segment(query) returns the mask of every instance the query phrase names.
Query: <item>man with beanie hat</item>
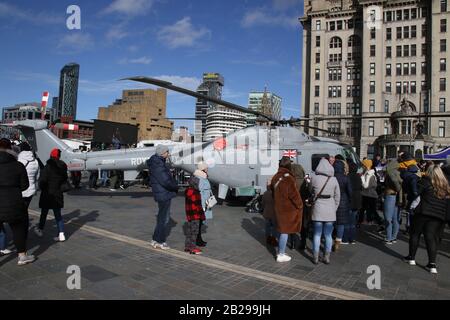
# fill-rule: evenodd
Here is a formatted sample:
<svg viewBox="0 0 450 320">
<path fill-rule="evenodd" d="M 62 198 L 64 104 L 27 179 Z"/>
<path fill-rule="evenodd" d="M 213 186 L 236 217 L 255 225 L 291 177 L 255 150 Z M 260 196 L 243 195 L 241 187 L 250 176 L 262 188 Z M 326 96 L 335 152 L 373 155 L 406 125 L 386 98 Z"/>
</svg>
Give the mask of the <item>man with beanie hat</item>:
<svg viewBox="0 0 450 320">
<path fill-rule="evenodd" d="M 175 197 L 178 191 L 178 187 L 176 182 L 172 176 L 168 167 L 165 162 L 170 156 L 168 147 L 164 145 L 158 145 L 156 148 L 156 152 L 147 162 L 150 176 L 149 178 L 154 198 L 158 205 L 159 210 L 157 217 L 157 222 L 151 243 L 154 248 L 159 248 L 165 250 L 170 249 L 166 242 L 167 234 L 167 226 L 170 219 L 170 211 L 171 199 Z"/>
</svg>

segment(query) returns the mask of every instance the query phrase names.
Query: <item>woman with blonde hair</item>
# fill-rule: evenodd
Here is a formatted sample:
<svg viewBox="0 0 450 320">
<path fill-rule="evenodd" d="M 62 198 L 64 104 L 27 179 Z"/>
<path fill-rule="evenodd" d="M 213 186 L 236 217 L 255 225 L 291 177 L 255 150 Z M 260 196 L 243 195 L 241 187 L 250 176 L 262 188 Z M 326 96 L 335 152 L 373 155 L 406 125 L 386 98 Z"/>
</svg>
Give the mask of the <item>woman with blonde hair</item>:
<svg viewBox="0 0 450 320">
<path fill-rule="evenodd" d="M 411 231 L 409 245 L 409 255 L 403 259 L 411 265 L 416 265 L 415 257 L 419 244 L 421 234 L 423 233 L 425 240 L 429 262 L 426 269 L 432 273 L 437 273 L 436 257 L 438 249 L 440 233 L 448 218 L 447 210 L 449 210 L 450 188 L 448 181 L 441 168 L 437 165 L 430 165 L 425 175 L 418 183 L 418 191 L 420 198 L 420 203 L 416 208 L 414 214 L 411 227 Z"/>
</svg>

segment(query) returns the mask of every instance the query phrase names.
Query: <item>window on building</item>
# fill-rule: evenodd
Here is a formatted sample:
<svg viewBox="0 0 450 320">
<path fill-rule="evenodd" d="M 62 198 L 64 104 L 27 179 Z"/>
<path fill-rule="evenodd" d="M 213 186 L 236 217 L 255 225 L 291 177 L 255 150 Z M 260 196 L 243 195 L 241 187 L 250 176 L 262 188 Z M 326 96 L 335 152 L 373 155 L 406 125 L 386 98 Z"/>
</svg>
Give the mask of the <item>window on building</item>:
<svg viewBox="0 0 450 320">
<path fill-rule="evenodd" d="M 387 11 L 386 14 L 386 21 L 389 22 L 393 21 L 392 11 Z"/>
<path fill-rule="evenodd" d="M 402 72 L 401 63 L 397 63 L 396 66 L 396 76 L 401 76 L 402 74 Z"/>
<path fill-rule="evenodd" d="M 317 52 L 316 55 L 316 63 L 320 63 L 320 52 Z"/>
<path fill-rule="evenodd" d="M 371 28 L 370 33 L 370 38 L 371 40 L 376 39 L 376 30 L 375 28 Z"/>
<path fill-rule="evenodd" d="M 422 37 L 426 37 L 427 35 L 427 26 L 426 24 L 422 24 Z"/>
<path fill-rule="evenodd" d="M 368 133 L 369 136 L 374 136 L 374 122 L 373 120 L 369 120 Z"/>
<path fill-rule="evenodd" d="M 411 134 L 411 120 L 401 120 L 401 134 Z"/>
<path fill-rule="evenodd" d="M 411 26 L 411 38 L 416 38 L 417 36 L 417 26 L 413 25 L 415 26 Z"/>
<path fill-rule="evenodd" d="M 321 43 L 321 40 L 320 36 L 316 36 L 316 47 L 320 47 Z"/>
<path fill-rule="evenodd" d="M 425 95 L 424 94 L 423 99 L 424 112 L 427 113 L 429 112 L 429 100 L 427 95 Z"/>
<path fill-rule="evenodd" d="M 440 5 L 441 9 L 440 9 L 442 13 L 447 11 L 447 0 L 441 0 Z"/>
<path fill-rule="evenodd" d="M 316 22 L 316 30 L 319 31 L 321 30 L 321 22 L 322 21 L 318 20 Z"/>
<path fill-rule="evenodd" d="M 403 56 L 405 57 L 409 57 L 409 45 L 404 45 L 403 48 Z"/>
<path fill-rule="evenodd" d="M 389 122 L 388 120 L 384 120 L 384 128 L 383 133 L 384 135 L 388 135 L 389 133 Z"/>
<path fill-rule="evenodd" d="M 315 103 L 314 106 L 314 114 L 317 115 L 319 114 L 319 103 Z"/>
<path fill-rule="evenodd" d="M 330 48 L 342 48 L 342 40 L 338 37 L 333 37 L 330 42 Z"/>
<path fill-rule="evenodd" d="M 417 93 L 416 82 L 417 81 L 411 81 L 410 86 L 410 90 L 411 94 L 415 94 Z"/>
<path fill-rule="evenodd" d="M 440 78 L 440 91 L 446 91 L 446 78 Z"/>
<path fill-rule="evenodd" d="M 386 76 L 391 76 L 391 70 L 392 72 L 391 68 L 391 64 L 387 64 L 386 67 Z"/>
<path fill-rule="evenodd" d="M 342 30 L 343 28 L 343 21 L 342 20 L 338 20 L 337 23 L 337 30 Z"/>
<path fill-rule="evenodd" d="M 409 9 L 405 9 L 404 12 L 403 17 L 404 15 L 404 20 L 409 20 L 410 13 Z"/>
<path fill-rule="evenodd" d="M 446 59 L 440 59 L 440 71 L 446 71 Z"/>
<path fill-rule="evenodd" d="M 416 8 L 412 8 L 411 11 L 411 19 L 416 19 L 417 17 L 417 10 Z"/>
<path fill-rule="evenodd" d="M 441 19 L 440 22 L 440 32 L 446 32 L 447 30 L 447 20 L 445 19 Z"/>
<path fill-rule="evenodd" d="M 369 100 L 369 112 L 374 113 L 375 111 L 375 100 Z"/>
<path fill-rule="evenodd" d="M 315 80 L 320 80 L 320 69 L 315 69 Z"/>
<path fill-rule="evenodd" d="M 444 98 L 440 98 L 439 101 L 439 112 L 445 112 L 446 110 L 446 99 Z"/>
<path fill-rule="evenodd" d="M 421 73 L 422 75 L 427 73 L 427 67 L 426 62 L 422 62 L 421 65 Z"/>
<path fill-rule="evenodd" d="M 422 82 L 421 80 L 421 91 L 427 91 L 428 87 L 427 89 L 427 83 L 424 79 Z"/>
<path fill-rule="evenodd" d="M 446 52 L 447 47 L 446 44 L 446 42 L 447 44 L 446 39 L 441 39 L 440 42 L 440 52 Z"/>
<path fill-rule="evenodd" d="M 403 37 L 404 39 L 408 39 L 409 37 L 409 26 L 405 26 L 403 29 Z"/>
<path fill-rule="evenodd" d="M 402 46 L 400 45 L 398 46 L 396 46 L 396 57 L 402 57 Z"/>
<path fill-rule="evenodd" d="M 439 137 L 445 137 L 445 121 L 441 121 L 443 120 L 439 121 L 439 127 L 438 131 L 439 131 L 438 133 Z"/>
<path fill-rule="evenodd" d="M 387 28 L 386 31 L 386 40 L 392 40 L 392 28 Z"/>
<path fill-rule="evenodd" d="M 402 29 L 401 27 L 397 27 L 396 30 L 396 39 L 401 39 L 402 37 Z"/>
<path fill-rule="evenodd" d="M 352 95 L 352 86 L 351 85 L 347 85 L 347 97 L 351 97 Z"/>
<path fill-rule="evenodd" d="M 375 81 L 370 81 L 370 92 L 371 94 L 375 93 L 376 86 L 375 85 Z"/>
<path fill-rule="evenodd" d="M 388 46 L 386 48 L 386 58 L 391 58 L 392 56 L 392 47 Z"/>
<path fill-rule="evenodd" d="M 376 53 L 376 46 L 374 45 L 370 45 L 370 55 L 371 57 L 375 57 Z"/>
<path fill-rule="evenodd" d="M 401 21 L 402 19 L 402 10 L 397 10 L 396 13 L 396 21 Z"/>
<path fill-rule="evenodd" d="M 391 93 L 392 91 L 392 89 L 391 82 L 386 82 L 386 93 Z"/>
<path fill-rule="evenodd" d="M 428 10 L 427 7 L 422 7 L 422 18 L 426 18 L 428 14 Z"/>
<path fill-rule="evenodd" d="M 371 75 L 375 75 L 375 63 L 370 63 L 370 73 Z"/>
<path fill-rule="evenodd" d="M 404 63 L 403 66 L 403 75 L 409 75 L 409 63 Z"/>
<path fill-rule="evenodd" d="M 421 55 L 424 56 L 428 55 L 427 54 L 427 45 L 428 44 L 424 43 L 422 45 Z"/>
<path fill-rule="evenodd" d="M 416 75 L 416 63 L 411 63 L 411 75 Z"/>
<path fill-rule="evenodd" d="M 354 27 L 354 21 L 353 19 L 349 19 L 347 25 L 348 29 L 353 29 Z"/>
<path fill-rule="evenodd" d="M 336 29 L 336 25 L 335 21 L 331 21 L 329 24 L 329 30 L 331 31 L 335 31 Z"/>
<path fill-rule="evenodd" d="M 320 95 L 320 87 L 319 86 L 315 86 L 315 97 L 319 97 Z"/>
<path fill-rule="evenodd" d="M 415 57 L 417 54 L 417 48 L 416 44 L 412 44 L 414 45 L 411 45 L 411 57 Z"/>
<path fill-rule="evenodd" d="M 384 109 L 384 113 L 389 113 L 389 100 L 385 100 Z"/>
<path fill-rule="evenodd" d="M 401 94 L 401 82 L 396 82 L 396 94 Z"/>
<path fill-rule="evenodd" d="M 403 93 L 406 94 L 404 93 L 409 93 L 408 87 L 409 89 L 409 83 L 406 81 L 404 81 L 403 84 Z"/>
</svg>

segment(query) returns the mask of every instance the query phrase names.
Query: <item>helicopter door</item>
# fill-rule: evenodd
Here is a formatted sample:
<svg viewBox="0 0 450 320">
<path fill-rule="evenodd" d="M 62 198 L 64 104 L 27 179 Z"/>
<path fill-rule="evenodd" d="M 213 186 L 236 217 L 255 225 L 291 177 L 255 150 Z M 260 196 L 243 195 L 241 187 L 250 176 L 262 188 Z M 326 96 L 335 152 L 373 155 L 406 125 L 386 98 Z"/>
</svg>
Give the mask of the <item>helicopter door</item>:
<svg viewBox="0 0 450 320">
<path fill-rule="evenodd" d="M 321 159 L 324 158 L 329 157 L 329 154 L 313 154 L 311 157 L 311 168 L 313 172 L 315 171 Z"/>
</svg>

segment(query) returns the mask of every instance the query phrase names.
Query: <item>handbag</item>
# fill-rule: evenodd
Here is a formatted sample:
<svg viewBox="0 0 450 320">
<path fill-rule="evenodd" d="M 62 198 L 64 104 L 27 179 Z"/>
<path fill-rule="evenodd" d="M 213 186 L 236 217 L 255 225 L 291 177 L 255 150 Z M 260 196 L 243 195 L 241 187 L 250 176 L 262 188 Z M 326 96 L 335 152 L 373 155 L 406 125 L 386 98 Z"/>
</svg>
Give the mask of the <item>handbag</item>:
<svg viewBox="0 0 450 320">
<path fill-rule="evenodd" d="M 319 193 L 315 196 L 312 195 L 307 199 L 305 201 L 306 206 L 311 207 L 315 204 L 315 200 L 316 201 L 318 197 L 320 197 L 323 191 L 331 177 L 328 177 L 325 183 Z"/>
<path fill-rule="evenodd" d="M 72 190 L 72 186 L 67 180 L 63 182 L 60 187 L 61 192 L 66 193 L 64 192 L 68 192 Z"/>
<path fill-rule="evenodd" d="M 206 200 L 206 208 L 209 209 L 213 208 L 217 203 L 217 200 L 213 194 L 211 193 L 210 197 Z"/>
</svg>

